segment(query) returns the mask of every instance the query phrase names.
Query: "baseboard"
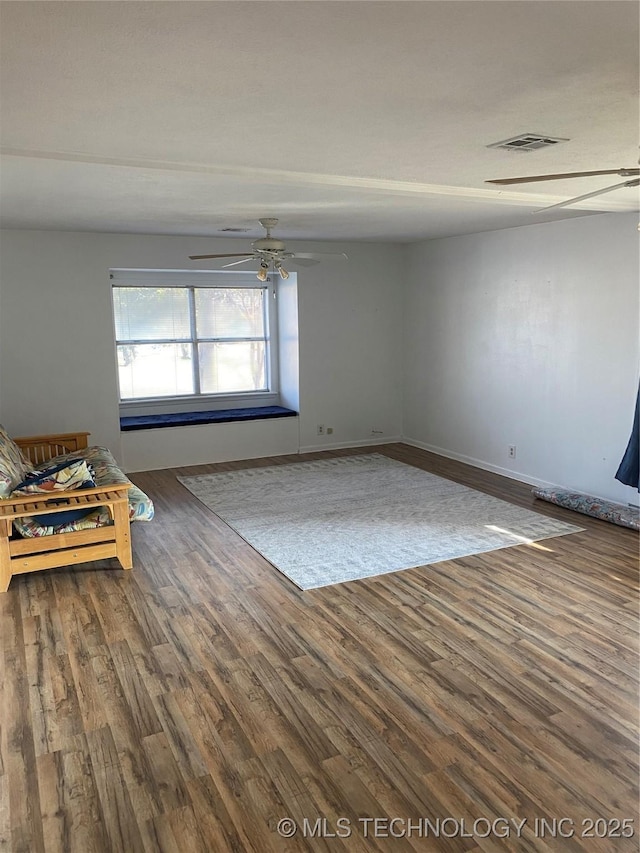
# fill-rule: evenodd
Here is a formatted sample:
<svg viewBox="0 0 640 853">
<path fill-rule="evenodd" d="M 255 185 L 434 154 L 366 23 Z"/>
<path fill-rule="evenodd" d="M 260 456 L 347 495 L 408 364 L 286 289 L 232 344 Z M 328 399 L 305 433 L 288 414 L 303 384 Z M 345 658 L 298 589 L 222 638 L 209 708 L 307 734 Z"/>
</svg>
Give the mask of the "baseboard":
<svg viewBox="0 0 640 853">
<path fill-rule="evenodd" d="M 403 443 L 422 449 L 440 456 L 462 462 L 479 469 L 484 470 L 533 486 L 537 486 L 546 488 L 555 487 L 559 489 L 560 485 L 536 478 L 471 457 L 441 448 L 404 436 L 401 439 Z"/>
<path fill-rule="evenodd" d="M 578 492 L 580 490 L 564 484 L 550 482 L 504 468 L 470 457 L 447 450 L 404 436 L 400 439 L 405 444 L 419 448 L 443 457 L 459 461 L 477 468 L 491 472 L 536 487 L 573 490 Z M 633 508 L 637 508 L 638 504 L 598 494 L 590 490 L 589 495 L 599 500 L 626 505 Z"/>
<path fill-rule="evenodd" d="M 319 451 L 341 449 L 388 444 L 401 442 L 405 440 L 400 436 L 386 436 L 382 438 L 376 437 L 363 440 L 344 442 L 337 442 L 325 443 L 316 445 L 302 446 L 298 449 L 300 454 Z"/>
</svg>

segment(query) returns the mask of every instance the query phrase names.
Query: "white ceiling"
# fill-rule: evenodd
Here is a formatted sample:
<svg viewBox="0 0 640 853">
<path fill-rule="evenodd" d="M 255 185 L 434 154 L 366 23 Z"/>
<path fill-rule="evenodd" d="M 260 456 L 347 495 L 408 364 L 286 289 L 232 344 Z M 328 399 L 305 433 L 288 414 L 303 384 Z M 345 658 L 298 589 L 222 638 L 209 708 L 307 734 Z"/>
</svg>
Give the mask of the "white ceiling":
<svg viewBox="0 0 640 853">
<path fill-rule="evenodd" d="M 277 235 L 291 238 L 408 241 L 501 228 L 603 211 L 638 210 L 638 189 L 617 190 L 574 207 L 536 214 L 535 209 L 624 180 L 614 175 L 498 189 L 483 182 L 490 178 L 636 166 L 638 159 L 638 3 L 612 0 L 459 0 L 408 2 L 223 1 L 219 2 L 18 2 L 0 3 L 1 45 L 2 223 L 5 227 L 217 236 L 224 227 L 257 229 L 256 220 L 264 215 L 280 218 Z M 531 153 L 500 151 L 485 146 L 526 131 L 570 139 L 566 144 Z"/>
</svg>

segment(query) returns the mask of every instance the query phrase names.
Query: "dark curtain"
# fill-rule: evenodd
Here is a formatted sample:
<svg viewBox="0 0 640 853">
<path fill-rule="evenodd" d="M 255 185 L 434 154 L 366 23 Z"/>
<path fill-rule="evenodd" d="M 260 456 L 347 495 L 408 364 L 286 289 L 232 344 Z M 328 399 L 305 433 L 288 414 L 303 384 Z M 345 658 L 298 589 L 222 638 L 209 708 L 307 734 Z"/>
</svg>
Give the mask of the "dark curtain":
<svg viewBox="0 0 640 853">
<path fill-rule="evenodd" d="M 640 491 L 640 438 L 639 434 L 640 420 L 640 387 L 636 404 L 634 420 L 630 439 L 626 450 L 617 472 L 615 478 L 624 484 L 631 486 Z"/>
</svg>

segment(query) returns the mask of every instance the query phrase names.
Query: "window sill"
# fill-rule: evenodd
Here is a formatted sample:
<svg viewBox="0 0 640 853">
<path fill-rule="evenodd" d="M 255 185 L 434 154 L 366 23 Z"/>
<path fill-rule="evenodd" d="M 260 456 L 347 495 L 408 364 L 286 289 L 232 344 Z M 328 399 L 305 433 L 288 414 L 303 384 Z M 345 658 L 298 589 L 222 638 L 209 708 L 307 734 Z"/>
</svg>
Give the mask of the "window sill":
<svg viewBox="0 0 640 853">
<path fill-rule="evenodd" d="M 223 423 L 291 417 L 296 417 L 298 413 L 292 410 L 278 406 L 264 406 L 260 407 L 226 409 L 195 412 L 125 416 L 120 418 L 120 432 L 197 425 L 215 423 Z"/>
</svg>

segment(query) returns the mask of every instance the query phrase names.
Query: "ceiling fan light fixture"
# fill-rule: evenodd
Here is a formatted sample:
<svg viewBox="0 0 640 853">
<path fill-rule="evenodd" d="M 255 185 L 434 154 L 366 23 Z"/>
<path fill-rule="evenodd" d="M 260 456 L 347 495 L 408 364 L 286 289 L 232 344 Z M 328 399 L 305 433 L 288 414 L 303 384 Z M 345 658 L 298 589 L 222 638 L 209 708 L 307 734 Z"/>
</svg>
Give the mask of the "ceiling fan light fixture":
<svg viewBox="0 0 640 853">
<path fill-rule="evenodd" d="M 267 280 L 268 271 L 269 267 L 266 261 L 262 260 L 260 264 L 260 268 L 257 273 L 257 279 L 263 282 Z"/>
<path fill-rule="evenodd" d="M 282 265 L 281 261 L 276 261 L 274 265 L 276 270 L 280 275 L 283 280 L 289 279 L 290 274 Z"/>
</svg>

